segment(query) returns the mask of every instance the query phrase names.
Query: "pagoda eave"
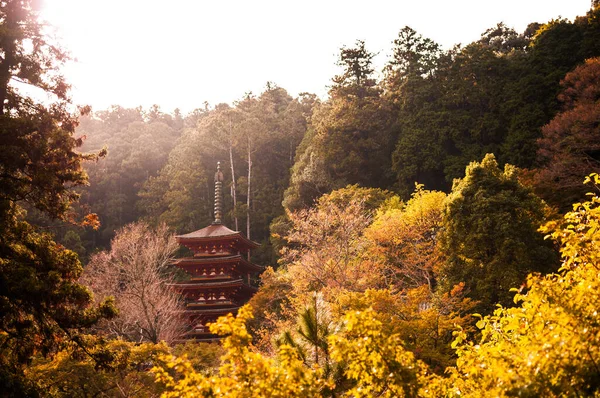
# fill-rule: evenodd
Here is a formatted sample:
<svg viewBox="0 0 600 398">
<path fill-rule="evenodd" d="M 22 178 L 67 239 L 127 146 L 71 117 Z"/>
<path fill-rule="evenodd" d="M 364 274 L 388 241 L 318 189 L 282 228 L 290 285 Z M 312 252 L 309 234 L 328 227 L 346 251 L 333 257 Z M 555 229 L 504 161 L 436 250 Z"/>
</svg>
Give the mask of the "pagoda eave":
<svg viewBox="0 0 600 398">
<path fill-rule="evenodd" d="M 257 243 L 249 240 L 239 235 L 238 236 L 228 237 L 206 238 L 186 238 L 176 237 L 177 243 L 183 245 L 187 247 L 199 245 L 207 243 L 229 242 L 233 242 L 248 250 L 258 248 L 260 245 Z"/>
</svg>

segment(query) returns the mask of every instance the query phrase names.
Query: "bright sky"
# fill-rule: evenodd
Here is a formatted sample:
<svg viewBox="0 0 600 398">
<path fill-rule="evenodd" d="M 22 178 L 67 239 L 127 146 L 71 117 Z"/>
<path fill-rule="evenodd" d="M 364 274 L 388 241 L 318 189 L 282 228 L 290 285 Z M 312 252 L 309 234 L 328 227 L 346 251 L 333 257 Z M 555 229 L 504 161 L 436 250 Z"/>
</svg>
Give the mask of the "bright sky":
<svg viewBox="0 0 600 398">
<path fill-rule="evenodd" d="M 368 50 L 379 53 L 376 61 L 379 67 L 384 64 L 399 30 L 406 25 L 448 48 L 458 43 L 466 44 L 479 38 L 482 32 L 501 21 L 521 32 L 531 22 L 543 23 L 560 16 L 572 20 L 575 16 L 584 15 L 590 7 L 591 0 L 515 0 L 493 1 L 471 0 L 394 0 L 340 0 L 305 0 L 301 1 L 277 0 L 168 0 L 45 0 L 44 18 L 57 27 L 63 44 L 78 61 L 64 70 L 67 79 L 73 86 L 73 99 L 78 104 L 91 104 L 97 111 L 115 103 L 127 107 L 160 105 L 163 110 L 169 112 L 178 107 L 185 113 L 202 106 L 204 100 L 213 105 L 222 102 L 231 103 L 249 91 L 259 94 L 268 80 L 274 82 L 294 95 L 307 91 L 325 97 L 331 78 L 339 71 L 335 64 L 340 47 L 353 44 L 358 39 L 365 40 Z"/>
</svg>

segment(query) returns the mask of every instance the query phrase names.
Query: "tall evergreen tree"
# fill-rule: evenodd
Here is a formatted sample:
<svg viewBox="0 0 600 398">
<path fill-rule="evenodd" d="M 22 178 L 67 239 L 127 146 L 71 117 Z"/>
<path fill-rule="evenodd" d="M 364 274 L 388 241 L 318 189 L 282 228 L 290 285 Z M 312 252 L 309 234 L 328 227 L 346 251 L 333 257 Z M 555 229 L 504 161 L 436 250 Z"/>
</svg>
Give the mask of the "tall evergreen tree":
<svg viewBox="0 0 600 398">
<path fill-rule="evenodd" d="M 392 141 L 389 131 L 389 113 L 387 105 L 381 96 L 381 89 L 377 86 L 372 65 L 373 54 L 366 49 L 364 42 L 359 40 L 354 47 L 342 47 L 338 63 L 343 68 L 342 73 L 334 77 L 329 100 L 317 106 L 312 115 L 308 132 L 300 146 L 295 164 L 292 170 L 291 185 L 286 192 L 283 206 L 290 211 L 310 206 L 317 197 L 332 190 L 351 184 L 358 184 L 363 186 L 386 187 L 390 181 L 390 157 Z"/>
<path fill-rule="evenodd" d="M 465 177 L 455 182 L 444 211 L 441 236 L 442 250 L 447 259 L 440 272 L 441 282 L 448 291 L 461 282 L 465 284 L 471 298 L 480 301 L 479 307 L 483 312 L 491 311 L 496 304 L 511 306 L 513 294 L 508 290 L 520 287 L 530 272 L 554 272 L 558 265 L 558 258 L 550 243 L 546 241 L 538 229 L 545 220 L 545 203 L 518 181 L 516 168 L 508 165 L 501 171 L 494 156 L 489 154 L 480 162 L 473 162 L 467 167 Z"/>
<path fill-rule="evenodd" d="M 58 70 L 68 56 L 43 34 L 43 27 L 39 20 L 35 2 L 26 0 L 0 2 L 0 49 L 3 55 L 0 61 L 0 383 L 3 387 L 3 394 L 29 396 L 37 395 L 35 388 L 24 376 L 23 367 L 34 354 L 50 354 L 66 341 L 83 344 L 76 332 L 81 328 L 90 326 L 99 316 L 111 314 L 110 306 L 104 305 L 97 309 L 91 308 L 92 297 L 91 292 L 76 281 L 82 270 L 76 254 L 55 243 L 50 235 L 40 232 L 23 220 L 24 212 L 20 205 L 24 203 L 56 218 L 67 219 L 69 206 L 78 198 L 72 187 L 85 184 L 87 179 L 81 165 L 84 160 L 91 158 L 76 151 L 83 141 L 72 136 L 78 119 L 69 112 L 68 86 L 60 75 Z M 23 94 L 16 86 L 16 82 L 37 87 L 54 97 L 54 102 L 46 106 Z"/>
</svg>

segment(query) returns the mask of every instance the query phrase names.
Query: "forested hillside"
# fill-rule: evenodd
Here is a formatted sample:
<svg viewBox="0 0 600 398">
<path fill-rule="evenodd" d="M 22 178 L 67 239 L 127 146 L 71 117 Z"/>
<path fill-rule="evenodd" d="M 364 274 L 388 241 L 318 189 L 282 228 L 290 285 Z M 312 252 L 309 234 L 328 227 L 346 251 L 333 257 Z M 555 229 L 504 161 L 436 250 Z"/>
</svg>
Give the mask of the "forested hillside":
<svg viewBox="0 0 600 398">
<path fill-rule="evenodd" d="M 293 210 L 309 206 L 315 198 L 330 190 L 352 184 L 394 189 L 407 199 L 416 181 L 432 189 L 449 190 L 453 179 L 462 177 L 469 162 L 480 159 L 487 153 L 494 153 L 501 164 L 509 163 L 522 168 L 542 167 L 553 161 L 551 154 L 541 152 L 538 140 L 542 135 L 542 129 L 561 109 L 559 100 L 560 82 L 566 74 L 586 59 L 600 55 L 599 18 L 597 9 L 573 21 L 555 20 L 543 25 L 532 23 L 525 32 L 519 33 L 501 24 L 485 31 L 479 41 L 445 51 L 433 41 L 420 35 L 409 27 L 402 28 L 393 45 L 393 57 L 386 66 L 384 80 L 377 82 L 373 79 L 372 55 L 364 42 L 357 42 L 355 47 L 342 49 L 339 59 L 345 73 L 334 78 L 329 99 L 318 106 L 293 168 L 292 181 L 284 202 L 287 209 Z"/>
<path fill-rule="evenodd" d="M 571 21 L 564 19 L 532 23 L 521 33 L 501 23 L 483 32 L 479 40 L 447 49 L 406 26 L 391 43 L 392 56 L 379 72 L 368 43 L 360 40 L 339 50 L 339 73 L 332 77 L 326 99 L 306 92 L 295 97 L 270 81 L 259 94 L 247 93 L 231 104 L 202 104 L 190 113 L 113 106 L 105 110 L 75 109 L 60 71 L 69 56 L 47 37 L 33 1 L 0 1 L 0 349 L 0 385 L 7 396 L 79 397 L 211 397 L 298 396 L 363 397 L 598 396 L 600 389 L 599 267 L 600 175 L 600 4 L 594 0 L 590 12 Z M 209 326 L 223 339 L 218 343 L 181 342 L 183 305 L 172 284 L 183 276 L 171 265 L 180 252 L 173 236 L 203 228 L 213 221 L 216 163 L 224 173 L 224 224 L 260 244 L 251 260 L 265 267 L 258 289 L 247 305 Z M 53 99 L 48 103 L 23 95 L 13 81 L 34 86 Z"/>
<path fill-rule="evenodd" d="M 342 73 L 333 77 L 328 98 L 322 101 L 309 93 L 294 99 L 283 89 L 270 82 L 260 95 L 248 94 L 233 105 L 204 106 L 185 116 L 176 111 L 173 115 L 163 114 L 158 106 L 148 110 L 114 107 L 82 118 L 76 134 L 85 137 L 83 151 L 109 150 L 104 159 L 86 164 L 91 186 L 83 189 L 81 204 L 100 216 L 101 230 L 63 233 L 65 243 L 83 255 L 107 246 L 116 229 L 137 219 L 164 222 L 180 234 L 209 224 L 212 210 L 212 178 L 217 160 L 226 165 L 226 224 L 244 232 L 263 244 L 259 258 L 272 264 L 277 253 L 269 245 L 269 227 L 275 218 L 274 232 L 286 227 L 282 208 L 293 211 L 311 206 L 320 195 L 350 184 L 388 189 L 408 198 L 416 181 L 427 188 L 449 192 L 453 179 L 463 177 L 465 167 L 473 160 L 481 160 L 486 153 L 493 153 L 501 165 L 507 163 L 526 170 L 541 170 L 524 173 L 544 200 L 564 210 L 583 193 L 579 177 L 595 170 L 594 144 L 583 138 L 581 150 L 590 152 L 592 159 L 580 159 L 570 167 L 581 168 L 569 183 L 551 183 L 562 171 L 554 170 L 551 178 L 545 177 L 565 150 L 551 137 L 550 126 L 542 130 L 558 113 L 579 107 L 579 87 L 570 81 L 594 78 L 571 76 L 561 88 L 561 79 L 585 60 L 600 55 L 598 10 L 573 20 L 553 20 L 543 25 L 532 22 L 525 32 L 517 32 L 502 24 L 489 28 L 478 41 L 444 51 L 437 43 L 404 26 L 392 44 L 393 56 L 385 67 L 382 80 L 376 81 L 368 44 L 360 41 L 341 50 L 338 62 Z"/>
</svg>

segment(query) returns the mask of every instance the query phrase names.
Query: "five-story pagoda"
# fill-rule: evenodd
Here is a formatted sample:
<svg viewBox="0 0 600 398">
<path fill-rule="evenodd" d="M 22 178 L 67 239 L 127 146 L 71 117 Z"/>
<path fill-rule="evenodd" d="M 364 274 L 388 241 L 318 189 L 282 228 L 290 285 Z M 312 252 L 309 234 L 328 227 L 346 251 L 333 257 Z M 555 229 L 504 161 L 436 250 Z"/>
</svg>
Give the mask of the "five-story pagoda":
<svg viewBox="0 0 600 398">
<path fill-rule="evenodd" d="M 231 230 L 222 224 L 222 191 L 223 175 L 218 162 L 215 178 L 215 197 L 214 222 L 205 228 L 176 237 L 179 244 L 188 247 L 193 253 L 193 257 L 183 258 L 175 260 L 174 265 L 183 270 L 191 277 L 188 281 L 177 283 L 172 286 L 185 297 L 185 315 L 191 324 L 189 330 L 183 335 L 183 339 L 212 340 L 216 338 L 208 329 L 207 324 L 228 313 L 235 313 L 256 291 L 253 281 L 255 275 L 262 271 L 263 267 L 254 264 L 249 261 L 249 251 L 259 245 L 245 238 L 241 232 Z"/>
</svg>

